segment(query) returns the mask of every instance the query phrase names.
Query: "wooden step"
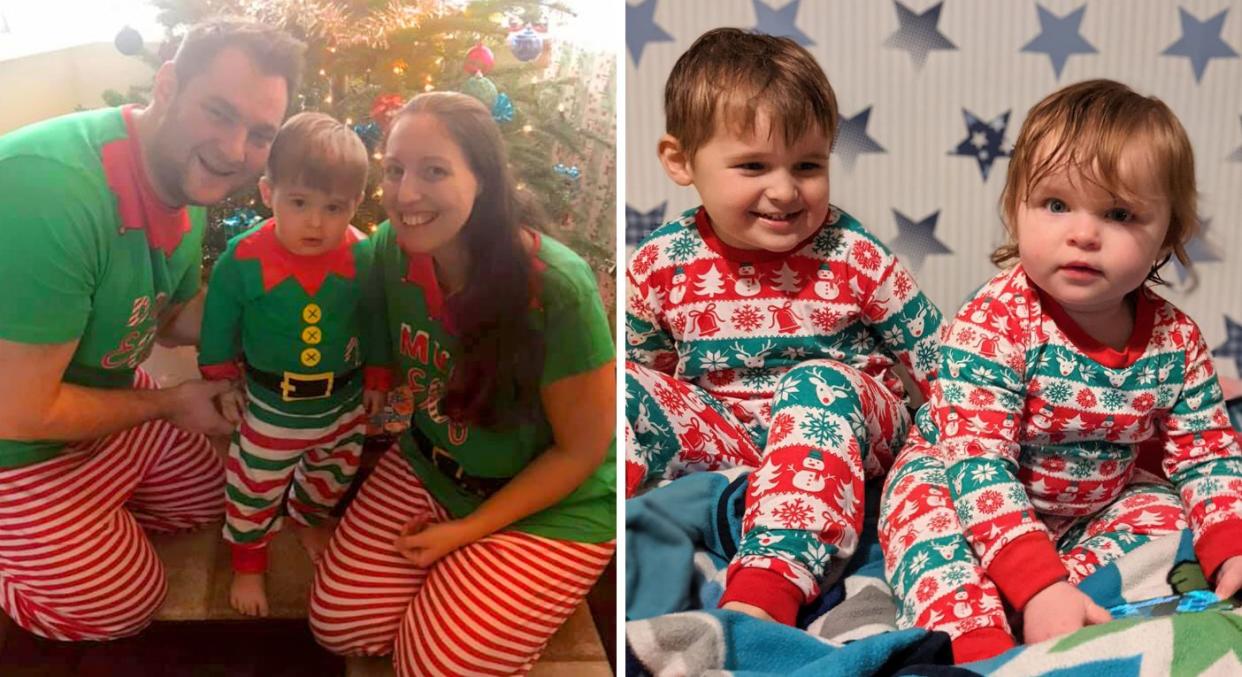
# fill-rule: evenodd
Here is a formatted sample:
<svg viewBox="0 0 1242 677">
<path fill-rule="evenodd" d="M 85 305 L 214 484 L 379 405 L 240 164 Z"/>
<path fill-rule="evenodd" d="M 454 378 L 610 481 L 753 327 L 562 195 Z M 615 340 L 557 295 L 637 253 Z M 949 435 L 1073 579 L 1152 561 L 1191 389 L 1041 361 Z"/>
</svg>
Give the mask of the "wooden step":
<svg viewBox="0 0 1242 677">
<path fill-rule="evenodd" d="M 220 522 L 192 532 L 175 535 L 153 535 L 152 542 L 165 567 L 168 583 L 168 596 L 154 618 L 161 621 L 238 620 L 248 618 L 237 613 L 230 607 L 228 599 L 231 576 L 229 549 L 222 539 Z M 612 675 L 605 652 L 588 609 L 584 602 L 553 637 L 532 675 L 549 677 Z M 293 534 L 286 529 L 273 538 L 269 551 L 268 598 L 271 618 L 298 619 L 306 617 L 308 593 L 313 575 L 313 567 Z M 386 657 L 354 657 L 346 659 L 347 673 L 351 677 L 393 675 L 390 659 Z"/>
</svg>

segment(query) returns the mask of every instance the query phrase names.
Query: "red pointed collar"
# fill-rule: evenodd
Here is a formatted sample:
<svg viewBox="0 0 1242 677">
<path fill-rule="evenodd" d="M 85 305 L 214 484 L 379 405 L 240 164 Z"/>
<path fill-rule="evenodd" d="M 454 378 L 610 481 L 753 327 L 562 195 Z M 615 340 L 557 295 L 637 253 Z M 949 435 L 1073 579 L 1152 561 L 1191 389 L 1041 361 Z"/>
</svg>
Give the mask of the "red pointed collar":
<svg viewBox="0 0 1242 677">
<path fill-rule="evenodd" d="M 288 251 L 278 240 L 275 233 L 275 219 L 269 219 L 260 229 L 237 243 L 234 253 L 236 260 L 258 259 L 261 268 L 264 291 L 268 291 L 287 278 L 293 277 L 309 295 L 314 296 L 330 273 L 334 273 L 345 279 L 353 279 L 356 273 L 353 245 L 360 240 L 351 228 L 346 230 L 343 242 L 336 249 L 318 255 L 308 256 L 298 255 Z"/>
<path fill-rule="evenodd" d="M 154 191 L 143 164 L 142 152 L 132 115 L 133 105 L 121 108 L 128 136 L 106 144 L 101 150 L 101 161 L 109 187 L 117 197 L 118 217 L 122 230 L 145 230 L 149 246 L 171 256 L 191 228 L 191 222 L 186 207 L 171 208 L 162 203 Z"/>
<path fill-rule="evenodd" d="M 450 334 L 456 334 L 456 325 L 450 313 L 446 310 L 445 297 L 436 277 L 433 257 L 429 254 L 407 255 L 408 262 L 405 282 L 415 284 L 422 289 L 430 318 L 441 322 Z M 541 306 L 539 299 L 540 277 L 547 266 L 537 255 L 542 245 L 541 235 L 538 231 L 527 230 L 534 237 L 532 261 L 535 274 L 532 283 L 532 294 L 531 307 L 536 308 Z"/>
</svg>

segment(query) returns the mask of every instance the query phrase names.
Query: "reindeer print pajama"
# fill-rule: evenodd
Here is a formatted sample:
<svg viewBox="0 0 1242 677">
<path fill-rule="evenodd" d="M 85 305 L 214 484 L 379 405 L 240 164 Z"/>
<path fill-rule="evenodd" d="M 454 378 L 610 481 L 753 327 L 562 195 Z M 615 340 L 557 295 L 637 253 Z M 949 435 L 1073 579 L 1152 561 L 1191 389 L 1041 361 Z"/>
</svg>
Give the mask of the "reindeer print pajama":
<svg viewBox="0 0 1242 677">
<path fill-rule="evenodd" d="M 852 555 L 862 525 L 863 480 L 883 475 L 904 438 L 909 422 L 904 388 L 894 366 L 900 362 L 926 397 L 938 358 L 940 315 L 896 258 L 852 217 L 833 208 L 817 233 L 788 253 L 738 250 L 718 241 L 702 208 L 691 210 L 654 232 L 637 250 L 628 273 L 626 393 L 627 497 L 647 483 L 692 472 L 733 467 L 752 468 L 738 553 L 728 569 L 723 603 L 736 600 L 761 607 L 778 620 L 792 625 L 799 607 L 814 598 L 830 559 Z"/>
<path fill-rule="evenodd" d="M 954 647 L 1011 646 L 1002 600 L 1020 611 L 1037 592 L 1060 580 L 1076 583 L 1098 568 L 1156 537 L 1191 527 L 1199 563 L 1210 578 L 1223 561 L 1242 552 L 1242 453 L 1228 418 L 1207 345 L 1194 321 L 1145 287 L 1136 292 L 1134 333 L 1122 351 L 1095 342 L 1051 299 L 1033 286 L 1020 267 L 999 274 L 968 301 L 945 333 L 938 380 L 886 482 L 880 517 L 880 535 L 887 575 L 899 603 L 898 626 L 946 631 L 954 640 Z M 1135 467 L 1139 445 L 1163 451 L 1163 468 L 1173 485 Z"/>
</svg>

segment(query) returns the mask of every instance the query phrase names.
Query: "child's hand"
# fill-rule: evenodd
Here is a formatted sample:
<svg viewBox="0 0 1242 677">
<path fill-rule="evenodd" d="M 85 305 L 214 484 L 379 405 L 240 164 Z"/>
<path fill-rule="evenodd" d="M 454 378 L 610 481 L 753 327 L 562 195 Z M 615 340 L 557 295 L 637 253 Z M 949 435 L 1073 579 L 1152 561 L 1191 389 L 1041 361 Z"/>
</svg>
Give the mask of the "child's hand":
<svg viewBox="0 0 1242 677">
<path fill-rule="evenodd" d="M 1024 637 L 1026 644 L 1034 643 L 1073 632 L 1085 626 L 1109 622 L 1112 618 L 1109 612 L 1096 604 L 1073 584 L 1061 581 L 1047 587 L 1029 600 L 1024 611 Z"/>
<path fill-rule="evenodd" d="M 760 607 L 742 602 L 731 601 L 724 604 L 721 608 L 727 610 L 743 613 L 762 620 L 776 622 L 773 617 Z"/>
<path fill-rule="evenodd" d="M 373 417 L 382 412 L 387 403 L 387 392 L 378 390 L 364 390 L 363 397 L 365 412 L 368 417 Z"/>
<path fill-rule="evenodd" d="M 1218 569 L 1216 575 L 1217 584 L 1214 593 L 1222 600 L 1230 598 L 1242 588 L 1242 556 L 1235 556 L 1226 560 Z"/>
<path fill-rule="evenodd" d="M 429 523 L 426 514 L 413 518 L 405 524 L 400 535 L 394 540 L 394 546 L 399 553 L 408 560 L 421 567 L 428 567 L 441 558 L 459 548 L 477 540 L 477 536 L 465 521 L 459 519 L 436 523 Z"/>
<path fill-rule="evenodd" d="M 222 416 L 235 427 L 240 425 L 244 417 L 246 402 L 246 397 L 243 388 L 235 388 L 219 395 L 219 404 Z"/>
</svg>

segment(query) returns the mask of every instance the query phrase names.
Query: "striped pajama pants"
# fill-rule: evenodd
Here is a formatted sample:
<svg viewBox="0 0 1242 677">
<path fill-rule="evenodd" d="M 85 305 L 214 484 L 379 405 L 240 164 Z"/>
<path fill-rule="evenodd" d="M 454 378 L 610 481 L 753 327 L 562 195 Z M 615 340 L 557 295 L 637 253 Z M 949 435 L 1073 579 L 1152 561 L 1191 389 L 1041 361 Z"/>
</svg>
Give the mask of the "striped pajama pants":
<svg viewBox="0 0 1242 677">
<path fill-rule="evenodd" d="M 436 522 L 452 519 L 424 487 L 395 446 L 386 452 L 351 504 L 318 566 L 310 598 L 310 625 L 318 642 L 336 653 L 352 655 L 393 655 L 398 675 L 519 675 L 530 671 L 552 635 L 575 610 L 612 557 L 615 541 L 595 544 L 552 539 L 514 531 L 499 532 L 457 550 L 427 568 L 416 566 L 397 553 L 393 544 L 406 521 L 424 514 Z"/>
<path fill-rule="evenodd" d="M 147 626 L 166 595 L 166 583 L 162 565 L 143 531 L 170 532 L 197 527 L 219 518 L 223 508 L 223 470 L 220 459 L 204 436 L 187 433 L 160 419 L 100 439 L 69 445 L 61 455 L 31 465 L 0 469 L 0 606 L 16 624 L 38 636 L 58 640 L 107 640 L 133 635 Z M 135 374 L 135 388 L 155 389 L 154 380 L 140 370 Z"/>
<path fill-rule="evenodd" d="M 234 570 L 259 573 L 266 569 L 266 545 L 280 529 L 285 516 L 304 526 L 315 526 L 323 523 L 350 485 L 358 467 L 365 434 L 366 418 L 360 390 L 323 413 L 312 415 L 296 415 L 280 411 L 259 399 L 248 389 L 247 408 L 242 423 L 233 435 L 227 463 L 227 500 L 224 539 L 234 546 Z"/>
</svg>

